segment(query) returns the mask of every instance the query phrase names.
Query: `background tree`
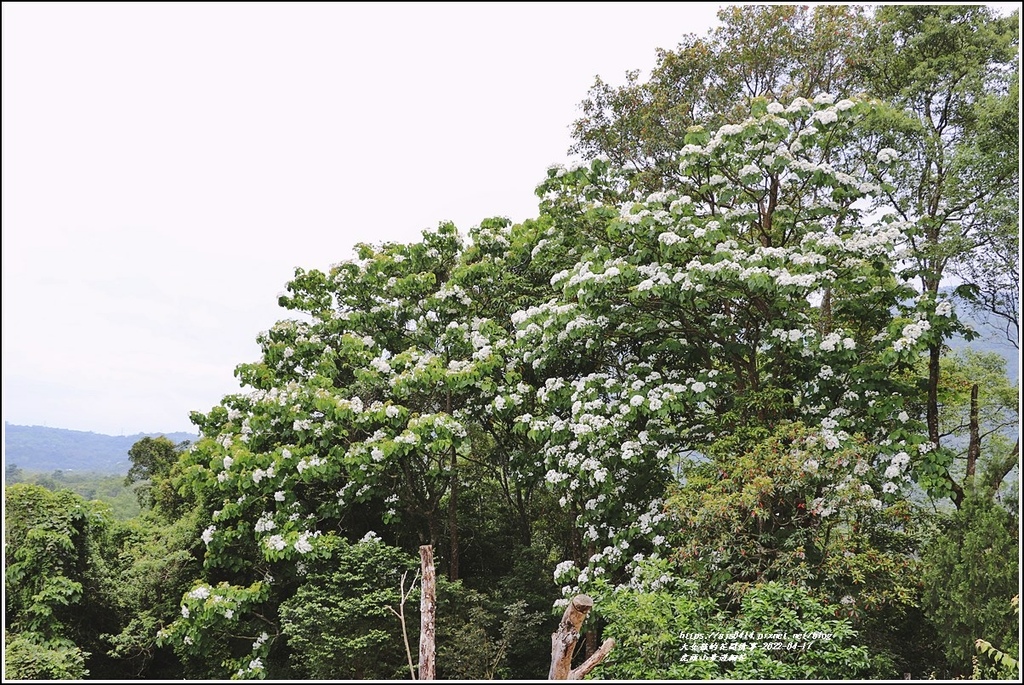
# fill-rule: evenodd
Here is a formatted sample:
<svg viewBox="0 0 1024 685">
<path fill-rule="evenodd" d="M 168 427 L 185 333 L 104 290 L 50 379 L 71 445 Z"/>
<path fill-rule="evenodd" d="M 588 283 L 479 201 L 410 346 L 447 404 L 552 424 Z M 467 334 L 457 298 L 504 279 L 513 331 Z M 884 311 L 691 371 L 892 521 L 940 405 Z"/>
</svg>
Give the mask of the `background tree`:
<svg viewBox="0 0 1024 685">
<path fill-rule="evenodd" d="M 141 506 L 146 507 L 157 505 L 173 510 L 180 502 L 170 483 L 170 476 L 179 456 L 189 445 L 188 441 L 177 444 L 164 436 L 145 437 L 133 444 L 128 453 L 131 463 L 129 470 L 124 480 L 126 487 L 135 484 L 135 492 Z"/>
<path fill-rule="evenodd" d="M 924 551 L 925 570 L 923 603 L 929 618 L 938 628 L 949 670 L 945 677 L 966 676 L 972 673 L 972 658 L 978 654 L 974 642 L 982 637 L 1005 653 L 1015 654 L 1019 645 L 1019 618 L 1014 611 L 1010 599 L 1019 592 L 1019 519 L 989 498 L 969 495 L 964 506 L 943 520 L 941 532 Z"/>
<path fill-rule="evenodd" d="M 680 178 L 672 160 L 684 145 L 687 128 L 700 124 L 711 130 L 744 118 L 752 100 L 761 97 L 788 102 L 797 97 L 812 98 L 823 92 L 841 98 L 856 94 L 857 75 L 853 69 L 868 20 L 864 7 L 855 5 L 807 6 L 789 5 L 753 6 L 727 6 L 717 12 L 720 25 L 704 36 L 686 33 L 675 50 L 657 50 L 657 62 L 647 81 L 641 81 L 639 71 L 627 72 L 625 85 L 614 87 L 598 76 L 581 106 L 584 115 L 573 123 L 574 143 L 570 150 L 586 159 L 605 157 L 617 167 L 628 170 L 631 184 L 647 194 L 665 188 Z"/>
<path fill-rule="evenodd" d="M 989 7 L 962 5 L 879 6 L 866 37 L 866 54 L 861 65 L 868 91 L 892 105 L 888 115 L 878 122 L 878 134 L 885 143 L 901 152 L 900 167 L 881 202 L 917 229 L 908 233 L 912 273 L 920 280 L 922 298 L 938 301 L 939 289 L 955 263 L 977 263 L 979 247 L 990 243 L 1006 220 L 1005 208 L 1019 187 L 1018 125 L 1000 121 L 995 112 L 1017 119 L 1016 96 L 1010 101 L 1017 72 L 1012 67 L 1019 42 L 1017 17 L 998 18 Z M 938 397 L 942 343 L 936 339 L 929 345 L 926 417 L 930 439 L 938 448 L 941 439 Z M 965 494 L 951 482 L 952 497 L 959 506 Z M 989 261 L 988 268 L 1010 264 Z"/>
</svg>

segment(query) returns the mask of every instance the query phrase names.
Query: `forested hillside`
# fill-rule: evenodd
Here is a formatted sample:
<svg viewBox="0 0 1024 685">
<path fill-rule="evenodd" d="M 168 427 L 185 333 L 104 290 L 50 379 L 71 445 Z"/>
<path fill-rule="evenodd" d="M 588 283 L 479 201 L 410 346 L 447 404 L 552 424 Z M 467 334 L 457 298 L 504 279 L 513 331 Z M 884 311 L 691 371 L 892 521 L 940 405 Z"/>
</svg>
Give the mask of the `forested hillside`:
<svg viewBox="0 0 1024 685">
<path fill-rule="evenodd" d="M 82 471 L 116 474 L 126 474 L 130 466 L 128 451 L 139 439 L 164 435 L 174 442 L 191 441 L 196 439 L 196 435 L 185 433 L 151 433 L 122 436 L 111 436 L 90 432 L 38 426 L 21 426 L 5 422 L 4 456 L 5 466 L 15 465 L 27 471 L 48 472 L 55 470 Z"/>
<path fill-rule="evenodd" d="M 260 358 L 236 367 L 240 390 L 191 418 L 201 433 L 191 446 L 148 436 L 131 445 L 129 474 L 144 511 L 126 523 L 70 492 L 17 483 L 6 489 L 6 678 L 404 679 L 431 672 L 413 657 L 420 634 L 418 548 L 430 545 L 437 565 L 436 670 L 437 679 L 544 679 L 561 613 L 579 593 L 594 600 L 572 666 L 604 654 L 587 677 L 629 680 L 1019 679 L 1019 391 L 1002 355 L 972 346 L 971 308 L 987 311 L 1017 340 L 1019 221 L 1019 17 L 1000 18 L 981 5 L 733 5 L 720 10 L 721 27 L 659 51 L 656 69 L 616 87 L 598 78 L 573 126 L 577 163 L 551 167 L 537 189 L 538 216 L 517 224 L 498 216 L 468 230 L 444 222 L 411 243 L 362 244 L 327 270 L 297 268 L 280 299 L 282 318 L 258 335 Z"/>
</svg>

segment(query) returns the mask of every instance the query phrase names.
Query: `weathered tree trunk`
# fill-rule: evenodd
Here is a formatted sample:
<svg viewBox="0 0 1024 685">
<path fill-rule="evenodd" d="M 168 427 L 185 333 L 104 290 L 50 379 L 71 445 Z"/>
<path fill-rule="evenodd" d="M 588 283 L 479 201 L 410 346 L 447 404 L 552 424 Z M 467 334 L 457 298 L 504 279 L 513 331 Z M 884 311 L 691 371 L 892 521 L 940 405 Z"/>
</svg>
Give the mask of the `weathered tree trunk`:
<svg viewBox="0 0 1024 685">
<path fill-rule="evenodd" d="M 615 645 L 614 638 L 608 638 L 602 644 L 586 661 L 577 668 L 572 670 L 569 675 L 569 680 L 581 680 L 592 670 L 605 659 Z"/>
<path fill-rule="evenodd" d="M 571 669 L 571 662 L 575 646 L 578 640 L 580 627 L 593 607 L 593 599 L 587 595 L 580 594 L 574 597 L 569 603 L 558 628 L 552 635 L 552 656 L 548 680 L 561 680 L 568 679 Z"/>
<path fill-rule="evenodd" d="M 593 599 L 587 595 L 574 596 L 566 609 L 557 631 L 552 634 L 552 656 L 548 680 L 573 680 L 580 679 L 592 670 L 604 659 L 614 646 L 614 640 L 609 637 L 581 666 L 574 670 L 570 667 L 576 644 L 580 636 L 579 629 L 593 607 Z"/>
<path fill-rule="evenodd" d="M 419 547 L 421 559 L 421 599 L 420 603 L 421 625 L 419 652 L 419 680 L 435 680 L 435 637 L 436 627 L 435 623 L 436 603 L 435 588 L 436 582 L 432 548 L 429 544 Z"/>
</svg>

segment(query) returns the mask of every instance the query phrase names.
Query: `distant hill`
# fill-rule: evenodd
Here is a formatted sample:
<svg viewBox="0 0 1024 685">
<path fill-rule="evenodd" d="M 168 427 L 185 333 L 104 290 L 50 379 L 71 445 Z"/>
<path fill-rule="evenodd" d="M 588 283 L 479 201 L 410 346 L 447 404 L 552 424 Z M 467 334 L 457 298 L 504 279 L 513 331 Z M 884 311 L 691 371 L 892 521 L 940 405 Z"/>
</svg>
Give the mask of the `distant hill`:
<svg viewBox="0 0 1024 685">
<path fill-rule="evenodd" d="M 74 471 L 88 471 L 100 473 L 126 474 L 130 466 L 128 451 L 136 442 L 145 437 L 164 436 L 176 443 L 196 440 L 198 436 L 187 433 L 143 433 L 127 436 L 112 436 L 88 432 L 46 427 L 13 425 L 5 422 L 4 467 L 15 465 L 26 471 L 51 472 L 55 470 Z"/>
<path fill-rule="evenodd" d="M 968 347 L 977 352 L 997 353 L 1007 361 L 1006 374 L 1012 383 L 1018 382 L 1020 353 L 1008 340 L 1005 330 L 1005 320 L 983 311 L 973 311 L 969 304 L 962 299 L 954 297 L 958 318 L 975 330 L 979 337 L 969 342 L 958 336 L 948 341 L 950 348 L 955 351 Z"/>
</svg>

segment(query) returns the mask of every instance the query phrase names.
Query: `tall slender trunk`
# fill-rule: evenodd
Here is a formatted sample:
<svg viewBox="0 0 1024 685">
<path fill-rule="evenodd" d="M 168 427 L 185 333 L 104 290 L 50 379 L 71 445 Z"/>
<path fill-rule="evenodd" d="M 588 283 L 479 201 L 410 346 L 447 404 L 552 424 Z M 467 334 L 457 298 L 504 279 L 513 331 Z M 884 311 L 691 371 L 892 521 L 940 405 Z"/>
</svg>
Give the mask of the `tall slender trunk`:
<svg viewBox="0 0 1024 685">
<path fill-rule="evenodd" d="M 454 444 L 451 449 L 451 466 L 452 474 L 451 478 L 448 516 L 450 547 L 449 554 L 448 579 L 453 582 L 459 580 L 459 557 L 460 551 L 459 544 L 458 521 L 457 505 L 459 484 L 457 474 L 457 456 Z"/>
<path fill-rule="evenodd" d="M 976 382 L 971 389 L 969 428 L 969 444 L 967 454 L 967 461 L 965 487 L 970 492 L 973 488 L 973 479 L 975 475 L 977 463 L 980 457 L 980 435 L 979 404 L 978 400 L 979 394 L 979 386 Z"/>
<path fill-rule="evenodd" d="M 929 439 L 933 444 L 935 448 L 939 448 L 940 436 L 938 402 L 938 389 L 939 381 L 941 345 L 934 344 L 929 347 L 928 374 L 927 401 L 926 417 Z"/>
<path fill-rule="evenodd" d="M 419 651 L 419 680 L 435 680 L 435 674 L 436 592 L 435 587 L 435 573 L 432 546 L 420 546 L 421 568 L 421 625 Z"/>
</svg>

